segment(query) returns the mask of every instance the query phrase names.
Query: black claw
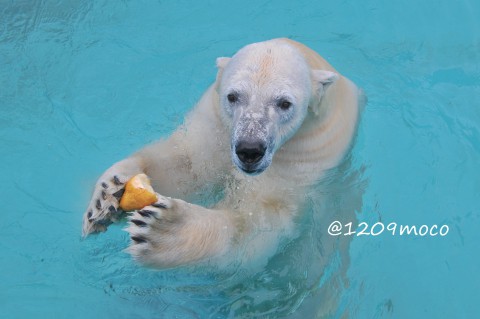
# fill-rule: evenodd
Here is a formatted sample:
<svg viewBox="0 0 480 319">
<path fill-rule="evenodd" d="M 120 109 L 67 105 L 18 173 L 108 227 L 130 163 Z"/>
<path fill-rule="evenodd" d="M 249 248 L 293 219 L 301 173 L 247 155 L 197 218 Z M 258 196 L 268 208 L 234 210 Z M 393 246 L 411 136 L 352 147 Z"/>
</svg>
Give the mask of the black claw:
<svg viewBox="0 0 480 319">
<path fill-rule="evenodd" d="M 150 215 L 147 217 L 153 216 L 155 217 L 157 213 L 155 211 L 147 210 L 149 209 L 144 209 L 138 212 L 143 216 L 144 216 L 143 214 L 147 214 Z M 144 213 L 142 214 L 142 213 L 139 212 L 143 212 Z"/>
<path fill-rule="evenodd" d="M 101 208 L 101 204 L 100 200 L 97 200 L 96 203 L 96 207 L 99 211 Z"/>
<path fill-rule="evenodd" d="M 146 223 L 140 220 L 132 219 L 131 222 L 140 227 L 146 227 L 147 225 Z"/>
<path fill-rule="evenodd" d="M 114 197 L 118 200 L 120 200 L 123 195 L 125 191 L 125 189 L 120 189 L 120 190 L 114 193 L 113 194 Z"/>
<path fill-rule="evenodd" d="M 114 175 L 113 179 L 113 183 L 116 185 L 123 185 L 123 184 L 116 175 L 115 177 Z"/>
<path fill-rule="evenodd" d="M 152 204 L 151 206 L 163 209 L 167 209 L 167 206 L 165 204 L 157 202 L 157 203 Z"/>
<path fill-rule="evenodd" d="M 147 210 L 142 210 L 138 211 L 139 214 L 144 217 L 149 217 L 147 218 L 151 217 L 154 213 L 154 212 Z"/>
<path fill-rule="evenodd" d="M 97 225 L 101 225 L 107 227 L 111 224 L 112 224 L 112 221 L 109 219 L 101 219 L 103 220 L 99 220 L 94 223 Z"/>
<path fill-rule="evenodd" d="M 112 205 L 111 207 L 110 205 L 108 209 L 111 214 L 116 214 L 118 212 L 116 208 L 114 208 L 116 207 Z"/>
<path fill-rule="evenodd" d="M 107 184 L 104 182 L 102 182 L 101 185 L 104 189 L 107 189 L 108 188 L 108 184 Z"/>
<path fill-rule="evenodd" d="M 139 243 L 145 243 L 147 242 L 146 239 L 140 236 L 133 236 L 130 238 L 138 244 Z"/>
<path fill-rule="evenodd" d="M 106 200 L 107 199 L 107 195 L 105 191 L 102 191 L 101 195 L 102 195 L 103 200 Z"/>
<path fill-rule="evenodd" d="M 92 218 L 93 212 L 91 211 L 89 211 L 87 215 L 88 220 L 91 222 L 92 221 L 91 216 Z"/>
</svg>

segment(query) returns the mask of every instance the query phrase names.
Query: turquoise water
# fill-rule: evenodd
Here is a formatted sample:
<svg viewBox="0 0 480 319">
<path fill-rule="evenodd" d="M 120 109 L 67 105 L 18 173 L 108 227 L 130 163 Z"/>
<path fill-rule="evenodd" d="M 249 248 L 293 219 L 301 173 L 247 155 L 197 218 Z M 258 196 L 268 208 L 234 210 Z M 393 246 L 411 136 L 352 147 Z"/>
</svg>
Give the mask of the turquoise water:
<svg viewBox="0 0 480 319">
<path fill-rule="evenodd" d="M 480 101 L 480 3 L 476 1 L 307 1 L 285 2 L 261 1 L 205 2 L 171 1 L 4 1 L 0 1 L 0 192 L 1 196 L 0 243 L 0 318 L 313 318 L 325 313 L 325 318 L 475 318 L 479 312 L 480 266 Z M 247 43 L 284 36 L 299 40 L 322 54 L 331 64 L 365 90 L 369 98 L 346 174 L 339 185 L 313 195 L 311 206 L 305 218 L 304 235 L 285 247 L 266 267 L 252 274 L 240 269 L 233 275 L 195 268 L 157 272 L 137 267 L 123 251 L 129 240 L 121 225 L 112 226 L 107 233 L 81 241 L 81 218 L 88 201 L 94 181 L 109 166 L 149 142 L 170 133 L 215 77 L 214 58 L 231 54 Z M 338 241 L 325 233 L 329 223 L 341 217 L 341 221 L 412 225 L 449 225 L 447 236 L 360 236 Z M 310 213 L 328 211 L 322 218 Z"/>
</svg>

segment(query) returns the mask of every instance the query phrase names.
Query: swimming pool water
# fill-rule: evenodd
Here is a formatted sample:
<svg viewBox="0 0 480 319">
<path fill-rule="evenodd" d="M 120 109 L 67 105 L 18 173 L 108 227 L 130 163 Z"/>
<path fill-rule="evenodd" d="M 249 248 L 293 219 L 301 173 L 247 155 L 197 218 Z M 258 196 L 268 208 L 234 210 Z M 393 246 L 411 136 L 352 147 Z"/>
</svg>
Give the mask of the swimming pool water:
<svg viewBox="0 0 480 319">
<path fill-rule="evenodd" d="M 15 318 L 316 318 L 475 318 L 480 311 L 479 301 L 480 189 L 480 3 L 476 1 L 313 1 L 211 1 L 203 2 L 175 1 L 29 1 L 0 1 L 0 194 L 2 205 L 0 223 L 0 317 Z M 234 275 L 195 268 L 156 272 L 136 266 L 123 251 L 129 240 L 121 225 L 113 225 L 107 233 L 81 241 L 81 220 L 94 182 L 104 169 L 151 141 L 171 133 L 215 77 L 214 58 L 229 55 L 248 43 L 284 36 L 303 42 L 324 56 L 335 67 L 365 90 L 368 100 L 346 174 L 339 184 L 311 199 L 309 212 L 328 211 L 323 217 L 306 213 L 304 235 L 283 248 L 264 268 L 253 273 L 240 269 Z M 326 234 L 327 225 L 341 215 L 345 221 L 413 225 L 449 225 L 447 236 L 363 236 L 337 241 Z"/>
</svg>

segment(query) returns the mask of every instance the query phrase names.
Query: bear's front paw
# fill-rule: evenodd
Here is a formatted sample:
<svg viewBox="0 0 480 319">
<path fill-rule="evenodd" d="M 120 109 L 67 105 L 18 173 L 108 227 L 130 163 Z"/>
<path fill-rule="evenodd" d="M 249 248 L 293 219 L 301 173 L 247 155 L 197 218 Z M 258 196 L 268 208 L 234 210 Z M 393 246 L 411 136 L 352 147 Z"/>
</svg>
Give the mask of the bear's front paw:
<svg viewBox="0 0 480 319">
<path fill-rule="evenodd" d="M 97 182 L 92 198 L 86 211 L 84 214 L 83 223 L 83 236 L 86 236 L 91 233 L 105 231 L 110 224 L 119 220 L 123 215 L 123 211 L 119 207 L 119 202 L 125 190 L 125 184 L 128 180 L 130 176 L 124 174 L 107 171 Z"/>
<path fill-rule="evenodd" d="M 131 243 L 127 251 L 133 256 L 136 261 L 148 266 L 159 268 L 168 268 L 188 263 L 199 258 L 194 235 L 188 231 L 194 228 L 187 217 L 187 213 L 189 204 L 180 200 L 167 198 L 157 194 L 158 200 L 155 204 L 134 212 L 129 217 L 129 226 L 125 229 L 130 235 L 131 239 Z"/>
</svg>

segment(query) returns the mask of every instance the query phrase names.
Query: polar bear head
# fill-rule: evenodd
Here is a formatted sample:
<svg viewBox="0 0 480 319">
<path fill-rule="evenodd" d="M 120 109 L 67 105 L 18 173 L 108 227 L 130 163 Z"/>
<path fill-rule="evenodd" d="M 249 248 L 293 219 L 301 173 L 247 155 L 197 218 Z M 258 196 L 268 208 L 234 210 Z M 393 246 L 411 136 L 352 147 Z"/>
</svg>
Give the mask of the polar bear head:
<svg viewBox="0 0 480 319">
<path fill-rule="evenodd" d="M 234 164 L 242 171 L 250 175 L 260 174 L 269 167 L 275 153 L 301 126 L 308 114 L 309 105 L 314 101 L 318 103 L 326 85 L 335 81 L 338 76 L 333 72 L 322 70 L 312 70 L 302 54 L 298 49 L 284 42 L 273 40 L 265 42 L 255 43 L 242 48 L 231 58 L 217 58 L 217 66 L 219 70 L 216 83 L 224 120 L 231 131 L 231 153 Z"/>
</svg>

